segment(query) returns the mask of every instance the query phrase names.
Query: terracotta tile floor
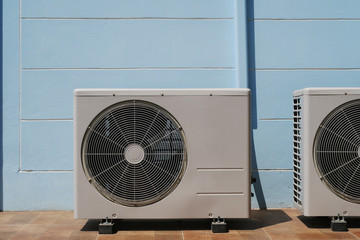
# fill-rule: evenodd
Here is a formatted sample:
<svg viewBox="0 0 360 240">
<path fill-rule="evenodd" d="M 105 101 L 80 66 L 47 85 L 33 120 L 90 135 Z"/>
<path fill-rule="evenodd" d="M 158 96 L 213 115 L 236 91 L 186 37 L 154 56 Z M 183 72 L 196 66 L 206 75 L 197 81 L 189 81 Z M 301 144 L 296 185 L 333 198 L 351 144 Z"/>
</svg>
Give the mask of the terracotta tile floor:
<svg viewBox="0 0 360 240">
<path fill-rule="evenodd" d="M 140 239 L 153 240 L 181 240 L 185 239 L 190 240 L 232 240 L 249 239 L 253 240 L 272 239 L 284 239 L 288 240 L 307 239 L 360 239 L 360 218 L 347 218 L 349 232 L 333 232 L 329 229 L 330 225 L 330 218 L 306 218 L 300 215 L 300 212 L 294 209 L 278 209 L 276 210 L 256 210 L 252 211 L 252 219 L 228 220 L 229 233 L 214 234 L 209 230 L 210 224 L 209 220 L 154 220 L 150 221 L 120 220 L 116 222 L 116 227 L 117 233 L 110 235 L 99 235 L 97 231 L 99 222 L 98 220 L 82 220 L 73 218 L 73 212 L 52 211 L 40 212 L 0 212 L 0 240 L 10 239 L 14 240 L 18 239 L 33 240 L 43 239 L 56 240 L 64 239 L 95 240 L 136 240 Z"/>
</svg>

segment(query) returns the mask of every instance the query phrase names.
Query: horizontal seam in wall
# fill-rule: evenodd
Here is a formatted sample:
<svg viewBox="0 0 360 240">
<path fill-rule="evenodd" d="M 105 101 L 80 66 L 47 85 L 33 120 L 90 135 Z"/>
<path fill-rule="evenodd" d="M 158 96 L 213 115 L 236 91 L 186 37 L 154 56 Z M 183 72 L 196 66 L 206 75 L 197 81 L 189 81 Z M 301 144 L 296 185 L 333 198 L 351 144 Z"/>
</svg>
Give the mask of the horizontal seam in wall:
<svg viewBox="0 0 360 240">
<path fill-rule="evenodd" d="M 21 119 L 21 122 L 29 122 L 44 121 L 73 121 L 73 119 L 71 118 L 66 118 L 62 119 Z"/>
<path fill-rule="evenodd" d="M 192 17 L 187 18 L 165 17 L 125 17 L 111 18 L 91 17 L 21 17 L 22 20 L 234 20 L 234 18 L 196 18 Z"/>
<path fill-rule="evenodd" d="M 258 120 L 263 121 L 293 121 L 293 118 L 261 118 Z"/>
<path fill-rule="evenodd" d="M 309 71 L 317 71 L 319 70 L 330 71 L 334 70 L 339 71 L 359 71 L 360 69 L 360 68 L 257 68 L 253 69 L 248 69 L 251 71 L 300 71 L 304 70 Z"/>
<path fill-rule="evenodd" d="M 22 173 L 71 173 L 74 171 L 72 170 L 24 170 L 22 169 L 17 172 Z"/>
<path fill-rule="evenodd" d="M 131 68 L 22 68 L 23 71 L 42 71 L 46 70 L 47 71 L 66 70 L 235 70 L 235 68 L 233 67 L 137 67 L 133 67 Z"/>
<path fill-rule="evenodd" d="M 360 18 L 256 18 L 252 19 L 247 19 L 250 21 L 359 21 L 360 19 Z"/>
</svg>

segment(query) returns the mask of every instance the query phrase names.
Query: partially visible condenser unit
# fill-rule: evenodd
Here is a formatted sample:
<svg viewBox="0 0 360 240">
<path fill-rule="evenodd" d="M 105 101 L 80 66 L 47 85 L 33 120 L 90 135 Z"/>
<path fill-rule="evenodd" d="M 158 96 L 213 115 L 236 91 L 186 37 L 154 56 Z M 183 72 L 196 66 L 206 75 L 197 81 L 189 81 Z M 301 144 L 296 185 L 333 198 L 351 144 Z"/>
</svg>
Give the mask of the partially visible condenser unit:
<svg viewBox="0 0 360 240">
<path fill-rule="evenodd" d="M 294 193 L 293 197 L 295 206 L 301 210 L 305 216 L 360 216 L 360 88 L 309 88 L 295 91 L 293 97 L 293 107 L 294 119 L 293 140 Z"/>
<path fill-rule="evenodd" d="M 244 89 L 79 89 L 74 91 L 74 153 L 75 175 L 75 218 L 102 219 L 109 218 L 132 219 L 205 218 L 221 216 L 223 218 L 248 218 L 250 211 L 250 126 L 249 89 Z"/>
</svg>

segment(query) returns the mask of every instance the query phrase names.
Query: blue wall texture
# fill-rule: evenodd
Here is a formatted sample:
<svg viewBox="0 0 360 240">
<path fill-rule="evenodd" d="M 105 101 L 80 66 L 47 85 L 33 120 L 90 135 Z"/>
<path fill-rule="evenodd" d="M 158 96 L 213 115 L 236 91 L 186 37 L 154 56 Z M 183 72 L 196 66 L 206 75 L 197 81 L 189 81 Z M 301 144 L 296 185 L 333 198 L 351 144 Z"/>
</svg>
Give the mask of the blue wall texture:
<svg viewBox="0 0 360 240">
<path fill-rule="evenodd" d="M 360 2 L 356 0 L 246 0 L 102 0 L 3 0 L 3 58 L 2 85 L 3 103 L 2 158 L 0 165 L 3 171 L 0 189 L 0 207 L 4 210 L 43 210 L 50 209 L 67 210 L 73 208 L 72 119 L 72 91 L 76 88 L 215 88 L 250 87 L 252 92 L 253 157 L 252 162 L 253 174 L 259 179 L 254 186 L 255 197 L 251 200 L 253 208 L 292 207 L 292 92 L 296 89 L 314 86 L 360 86 Z"/>
</svg>

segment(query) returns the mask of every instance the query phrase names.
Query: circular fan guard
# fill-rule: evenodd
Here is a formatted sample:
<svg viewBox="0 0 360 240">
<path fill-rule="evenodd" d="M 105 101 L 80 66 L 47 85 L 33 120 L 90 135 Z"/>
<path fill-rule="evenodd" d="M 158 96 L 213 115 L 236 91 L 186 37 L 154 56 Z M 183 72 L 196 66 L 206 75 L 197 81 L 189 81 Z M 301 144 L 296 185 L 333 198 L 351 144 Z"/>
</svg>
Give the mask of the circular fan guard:
<svg viewBox="0 0 360 240">
<path fill-rule="evenodd" d="M 154 203 L 169 195 L 178 185 L 185 171 L 187 163 L 187 157 L 185 135 L 180 125 L 173 116 L 161 107 L 146 101 L 135 100 L 121 102 L 111 106 L 98 114 L 88 127 L 82 142 L 82 163 L 84 171 L 89 181 L 101 195 L 114 202 L 128 206 L 142 206 Z"/>
<path fill-rule="evenodd" d="M 338 107 L 325 118 L 319 127 L 314 142 L 314 162 L 320 178 L 331 191 L 338 196 L 350 202 L 356 203 L 360 203 L 360 100 L 355 100 L 346 103 Z"/>
</svg>

